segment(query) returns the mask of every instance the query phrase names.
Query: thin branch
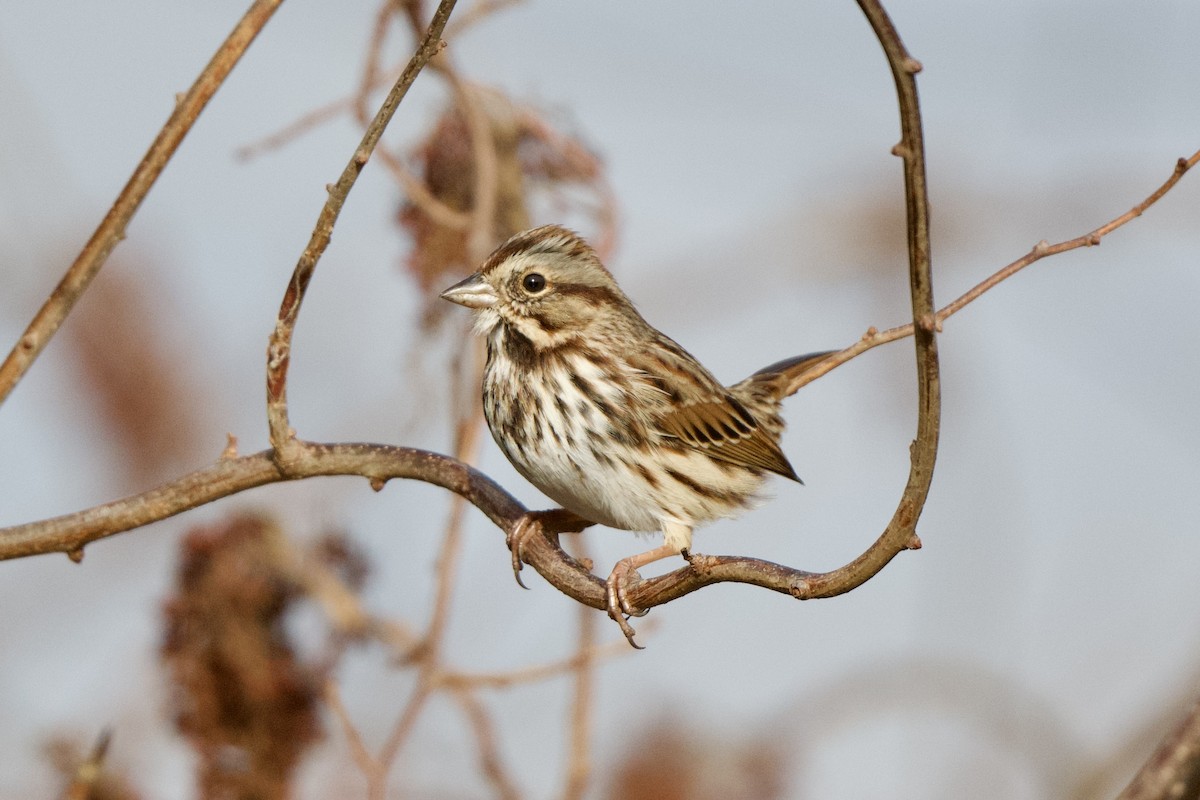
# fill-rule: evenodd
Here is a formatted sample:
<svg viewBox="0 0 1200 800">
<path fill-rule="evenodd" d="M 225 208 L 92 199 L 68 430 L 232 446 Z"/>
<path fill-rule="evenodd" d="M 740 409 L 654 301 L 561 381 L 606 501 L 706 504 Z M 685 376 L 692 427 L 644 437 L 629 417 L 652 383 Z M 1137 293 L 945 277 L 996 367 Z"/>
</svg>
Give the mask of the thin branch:
<svg viewBox="0 0 1200 800">
<path fill-rule="evenodd" d="M 407 740 L 433 691 L 433 687 L 428 682 L 418 681 L 408 705 L 398 719 L 382 748 L 376 760 L 382 767 L 376 782 L 372 784 L 371 798 L 382 800 L 386 793 L 386 779 L 389 766 L 394 763 L 402 746 Z"/>
<path fill-rule="evenodd" d="M 498 796 L 504 800 L 518 800 L 521 796 L 504 766 L 497 743 L 497 739 L 491 719 L 482 703 L 473 693 L 466 689 L 459 688 L 451 692 L 464 712 L 475 736 L 481 772 L 495 790 Z"/>
<path fill-rule="evenodd" d="M 202 111 L 283 0 L 255 0 L 186 93 L 178 98 L 174 110 L 102 221 L 0 367 L 0 405 L 4 401 L 53 336 L 125 234 L 126 228 L 155 182 Z"/>
<path fill-rule="evenodd" d="M 1168 733 L 1117 800 L 1171 800 L 1200 796 L 1200 700 L 1191 707 L 1183 720 Z"/>
<path fill-rule="evenodd" d="M 1141 215 L 1170 191 L 1188 171 L 1200 161 L 1200 149 L 1188 158 L 1178 158 L 1168 179 L 1146 198 L 1126 212 L 1085 234 L 1053 244 L 1043 241 L 1034 246 L 1028 253 L 997 271 L 936 313 L 935 322 L 939 332 L 947 319 L 1001 283 L 1026 267 L 1044 258 L 1077 249 L 1099 245 L 1104 237 Z M 788 393 L 793 393 L 800 388 L 868 350 L 912 335 L 914 326 L 910 323 L 882 331 L 871 327 L 858 342 L 836 353 L 793 380 Z"/>
<path fill-rule="evenodd" d="M 570 742 L 565 787 L 562 795 L 565 800 L 582 800 L 586 793 L 592 770 L 591 738 L 597 650 L 595 643 L 598 616 L 594 610 L 581 606 L 577 610 L 578 627 L 577 650 L 573 670 L 575 679 L 572 693 L 570 716 Z"/>
<path fill-rule="evenodd" d="M 585 662 L 595 662 L 612 656 L 631 652 L 624 638 L 601 645 L 594 645 L 578 651 L 567 658 L 504 672 L 475 673 L 462 671 L 443 671 L 434 676 L 435 686 L 461 687 L 500 690 L 526 684 L 539 682 L 578 670 Z M 587 614 L 596 620 L 595 609 L 581 607 L 580 614 Z M 654 630 L 653 621 L 649 621 L 640 626 L 643 630 Z"/>
<path fill-rule="evenodd" d="M 370 753 L 359 730 L 355 727 L 342 700 L 336 682 L 331 679 L 326 681 L 324 687 L 324 697 L 326 704 L 337 721 L 349 745 L 351 757 L 370 784 L 376 781 L 375 777 L 382 771 Z"/>
<path fill-rule="evenodd" d="M 318 261 L 329 244 L 334 226 L 349 193 L 376 146 L 384 130 L 420 71 L 443 46 L 441 34 L 457 0 L 441 0 L 421 43 L 387 96 L 337 182 L 329 190 L 329 196 L 320 213 L 309 242 L 299 259 L 282 301 L 277 321 L 269 341 L 267 371 L 267 411 L 271 441 L 281 465 L 286 468 L 296 450 L 291 443 L 293 439 L 288 420 L 286 385 L 292 335 L 302 301 Z"/>
<path fill-rule="evenodd" d="M 98 737 L 92 751 L 86 759 L 78 765 L 70 783 L 60 796 L 62 800 L 88 800 L 97 794 L 96 787 L 104 772 L 104 764 L 112 738 L 112 732 L 111 728 L 104 728 Z"/>
<path fill-rule="evenodd" d="M 478 89 L 460 77 L 448 58 L 443 57 L 435 61 L 435 66 L 446 78 L 451 85 L 467 126 L 474 169 L 473 207 L 470 212 L 470 227 L 468 233 L 468 257 L 473 264 L 481 263 L 498 243 L 495 239 L 495 220 L 498 201 L 499 174 L 498 157 L 491 122 L 483 108 Z"/>
</svg>

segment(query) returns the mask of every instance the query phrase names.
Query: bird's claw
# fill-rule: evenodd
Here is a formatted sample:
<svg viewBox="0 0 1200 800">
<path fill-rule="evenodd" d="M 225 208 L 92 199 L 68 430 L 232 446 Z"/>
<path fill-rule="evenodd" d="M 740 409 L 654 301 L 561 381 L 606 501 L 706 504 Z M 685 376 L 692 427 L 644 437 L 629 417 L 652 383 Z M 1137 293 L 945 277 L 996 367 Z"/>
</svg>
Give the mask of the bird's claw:
<svg viewBox="0 0 1200 800">
<path fill-rule="evenodd" d="M 633 604 L 628 597 L 628 583 L 640 580 L 640 576 L 635 568 L 625 559 L 616 563 L 606 582 L 606 603 L 608 616 L 617 623 L 630 645 L 637 649 L 645 649 L 634 640 L 636 632 L 628 621 L 628 617 L 642 617 L 648 613 L 648 609 L 642 609 Z"/>
<path fill-rule="evenodd" d="M 553 509 L 544 511 L 528 511 L 518 520 L 506 537 L 506 544 L 510 548 L 514 578 L 522 588 L 529 589 L 523 582 L 520 575 L 524 565 L 524 548 L 527 543 L 538 536 L 553 535 L 569 532 L 579 532 L 594 523 L 564 509 Z"/>
<path fill-rule="evenodd" d="M 530 588 L 523 582 L 520 574 L 523 568 L 523 551 L 525 543 L 533 536 L 539 535 L 541 531 L 540 521 L 534 513 L 530 512 L 521 517 L 506 538 L 506 543 L 510 550 L 514 577 L 519 586 L 525 589 Z"/>
</svg>

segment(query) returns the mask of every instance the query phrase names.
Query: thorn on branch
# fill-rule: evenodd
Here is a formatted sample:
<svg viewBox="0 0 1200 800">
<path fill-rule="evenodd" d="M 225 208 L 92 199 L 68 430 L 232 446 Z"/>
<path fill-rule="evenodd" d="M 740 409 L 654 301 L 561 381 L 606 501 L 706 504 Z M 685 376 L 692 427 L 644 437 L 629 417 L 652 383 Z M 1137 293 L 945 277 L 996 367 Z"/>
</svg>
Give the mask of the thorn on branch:
<svg viewBox="0 0 1200 800">
<path fill-rule="evenodd" d="M 1043 239 L 1036 244 L 1032 249 L 1032 254 L 1036 256 L 1044 256 L 1049 251 L 1050 245 L 1047 240 Z"/>
<path fill-rule="evenodd" d="M 372 477 L 369 482 L 371 487 L 374 491 L 379 492 L 385 488 L 387 481 L 386 479 L 377 477 Z"/>
<path fill-rule="evenodd" d="M 902 62 L 902 67 L 908 74 L 913 75 L 920 73 L 923 69 L 923 66 L 920 61 L 907 55 Z"/>
<path fill-rule="evenodd" d="M 77 564 L 81 563 L 84 558 L 84 549 L 82 545 L 67 552 L 68 559 Z"/>
<path fill-rule="evenodd" d="M 688 552 L 685 556 L 690 566 L 699 574 L 703 575 L 710 572 L 715 563 L 715 559 L 710 556 Z"/>
<path fill-rule="evenodd" d="M 891 150 L 892 155 L 906 159 L 910 158 L 913 154 L 911 149 L 906 142 L 902 141 L 894 146 Z"/>
<path fill-rule="evenodd" d="M 227 443 L 219 458 L 220 461 L 228 461 L 238 458 L 238 440 L 236 436 L 231 433 L 227 433 Z"/>
<path fill-rule="evenodd" d="M 923 544 L 919 536 L 914 532 L 906 543 L 905 548 L 911 550 L 918 550 L 922 548 Z"/>
</svg>

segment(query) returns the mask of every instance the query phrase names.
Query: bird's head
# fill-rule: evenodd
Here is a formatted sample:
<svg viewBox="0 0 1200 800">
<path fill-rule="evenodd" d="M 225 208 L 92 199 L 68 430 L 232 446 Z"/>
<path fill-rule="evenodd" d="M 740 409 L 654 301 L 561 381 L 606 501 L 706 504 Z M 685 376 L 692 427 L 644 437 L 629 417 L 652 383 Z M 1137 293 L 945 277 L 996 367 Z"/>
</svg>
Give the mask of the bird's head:
<svg viewBox="0 0 1200 800">
<path fill-rule="evenodd" d="M 580 236 L 560 226 L 550 225 L 529 230 L 512 237 L 489 256 L 479 271 L 441 293 L 442 298 L 477 311 L 476 329 L 486 335 L 502 325 L 521 333 L 538 349 L 553 348 L 585 334 L 594 326 L 632 307 L 594 251 Z"/>
</svg>

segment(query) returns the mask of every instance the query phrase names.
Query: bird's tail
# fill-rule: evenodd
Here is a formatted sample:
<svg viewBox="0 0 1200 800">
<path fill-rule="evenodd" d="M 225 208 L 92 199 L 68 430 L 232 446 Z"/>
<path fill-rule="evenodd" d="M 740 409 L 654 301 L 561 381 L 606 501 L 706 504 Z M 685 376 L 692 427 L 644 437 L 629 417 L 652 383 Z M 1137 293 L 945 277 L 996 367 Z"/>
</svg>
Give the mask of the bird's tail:
<svg viewBox="0 0 1200 800">
<path fill-rule="evenodd" d="M 778 401 L 794 393 L 799 387 L 796 380 L 829 356 L 838 352 L 834 350 L 813 353 L 787 358 L 760 369 L 739 384 L 756 393 L 765 392 Z"/>
</svg>

